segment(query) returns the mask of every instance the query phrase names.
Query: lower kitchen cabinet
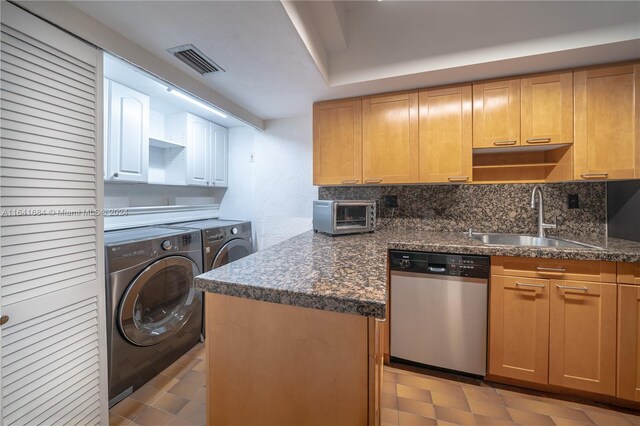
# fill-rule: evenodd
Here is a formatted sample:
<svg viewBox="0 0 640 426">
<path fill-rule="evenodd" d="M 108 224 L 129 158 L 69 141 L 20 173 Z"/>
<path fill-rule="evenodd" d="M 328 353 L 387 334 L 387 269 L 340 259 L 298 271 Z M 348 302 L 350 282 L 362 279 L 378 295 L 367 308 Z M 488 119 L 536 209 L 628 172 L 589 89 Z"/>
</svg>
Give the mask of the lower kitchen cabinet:
<svg viewBox="0 0 640 426">
<path fill-rule="evenodd" d="M 541 279 L 521 278 L 493 275 L 491 283 L 490 306 L 490 333 L 489 374 L 543 384 L 548 383 L 549 331 L 549 280 Z"/>
<path fill-rule="evenodd" d="M 618 325 L 617 392 L 617 397 L 640 402 L 640 286 L 628 285 L 618 285 Z"/>
<path fill-rule="evenodd" d="M 616 328 L 617 284 L 574 281 L 551 280 L 550 317 L 549 370 L 549 383 L 568 388 L 609 395 L 616 395 Z"/>
</svg>

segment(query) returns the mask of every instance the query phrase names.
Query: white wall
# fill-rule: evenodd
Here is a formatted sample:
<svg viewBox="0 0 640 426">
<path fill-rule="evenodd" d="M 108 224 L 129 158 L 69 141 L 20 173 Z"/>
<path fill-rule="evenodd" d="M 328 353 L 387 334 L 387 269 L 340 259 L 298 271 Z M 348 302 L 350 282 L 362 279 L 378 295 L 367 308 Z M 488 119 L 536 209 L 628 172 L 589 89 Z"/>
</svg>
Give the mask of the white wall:
<svg viewBox="0 0 640 426">
<path fill-rule="evenodd" d="M 221 203 L 220 217 L 228 219 L 249 218 L 253 221 L 255 240 L 258 249 L 263 249 L 312 228 L 312 201 L 317 198 L 317 188 L 312 185 L 312 115 L 299 117 L 265 121 L 265 132 L 259 132 L 249 129 L 231 129 L 229 136 L 229 187 Z M 252 151 L 255 155 L 255 161 L 251 164 L 250 157 Z"/>
</svg>

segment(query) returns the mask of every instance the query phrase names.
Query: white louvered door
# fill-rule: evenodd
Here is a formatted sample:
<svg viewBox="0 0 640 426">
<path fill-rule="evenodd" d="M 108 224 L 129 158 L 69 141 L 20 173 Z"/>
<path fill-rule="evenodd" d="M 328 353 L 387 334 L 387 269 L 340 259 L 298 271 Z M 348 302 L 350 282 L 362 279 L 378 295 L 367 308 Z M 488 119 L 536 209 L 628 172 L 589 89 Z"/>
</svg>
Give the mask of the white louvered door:
<svg viewBox="0 0 640 426">
<path fill-rule="evenodd" d="M 102 220 L 94 211 L 101 206 L 102 149 L 97 121 L 102 109 L 97 81 L 101 81 L 101 58 L 96 48 L 84 43 L 7 2 L 2 2 L 0 93 L 1 120 L 0 191 L 0 275 L 1 313 L 9 316 L 9 321 L 1 327 L 1 417 L 3 425 L 43 424 L 48 425 L 95 424 L 108 422 L 106 386 L 106 349 L 104 329 L 104 274 L 101 242 Z"/>
</svg>

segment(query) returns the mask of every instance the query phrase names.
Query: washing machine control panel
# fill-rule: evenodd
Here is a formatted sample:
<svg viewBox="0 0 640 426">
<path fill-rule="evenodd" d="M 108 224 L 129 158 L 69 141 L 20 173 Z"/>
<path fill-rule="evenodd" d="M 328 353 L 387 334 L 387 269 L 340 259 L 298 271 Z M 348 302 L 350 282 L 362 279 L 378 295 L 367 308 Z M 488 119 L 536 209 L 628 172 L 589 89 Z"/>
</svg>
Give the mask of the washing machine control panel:
<svg viewBox="0 0 640 426">
<path fill-rule="evenodd" d="M 174 246 L 171 240 L 163 240 L 161 244 L 161 248 L 166 251 L 170 251 Z"/>
</svg>

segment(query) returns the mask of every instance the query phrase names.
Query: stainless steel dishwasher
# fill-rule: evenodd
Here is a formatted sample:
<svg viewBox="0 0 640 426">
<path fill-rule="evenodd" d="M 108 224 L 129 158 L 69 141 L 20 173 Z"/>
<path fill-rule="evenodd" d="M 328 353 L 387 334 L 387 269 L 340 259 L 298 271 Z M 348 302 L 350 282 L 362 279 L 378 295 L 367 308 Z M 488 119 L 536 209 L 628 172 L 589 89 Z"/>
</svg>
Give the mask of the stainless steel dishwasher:
<svg viewBox="0 0 640 426">
<path fill-rule="evenodd" d="M 391 250 L 390 255 L 390 345 L 391 361 L 430 366 L 481 376 L 486 375 L 487 329 L 487 307 L 489 268 L 489 257 L 402 251 Z"/>
</svg>

